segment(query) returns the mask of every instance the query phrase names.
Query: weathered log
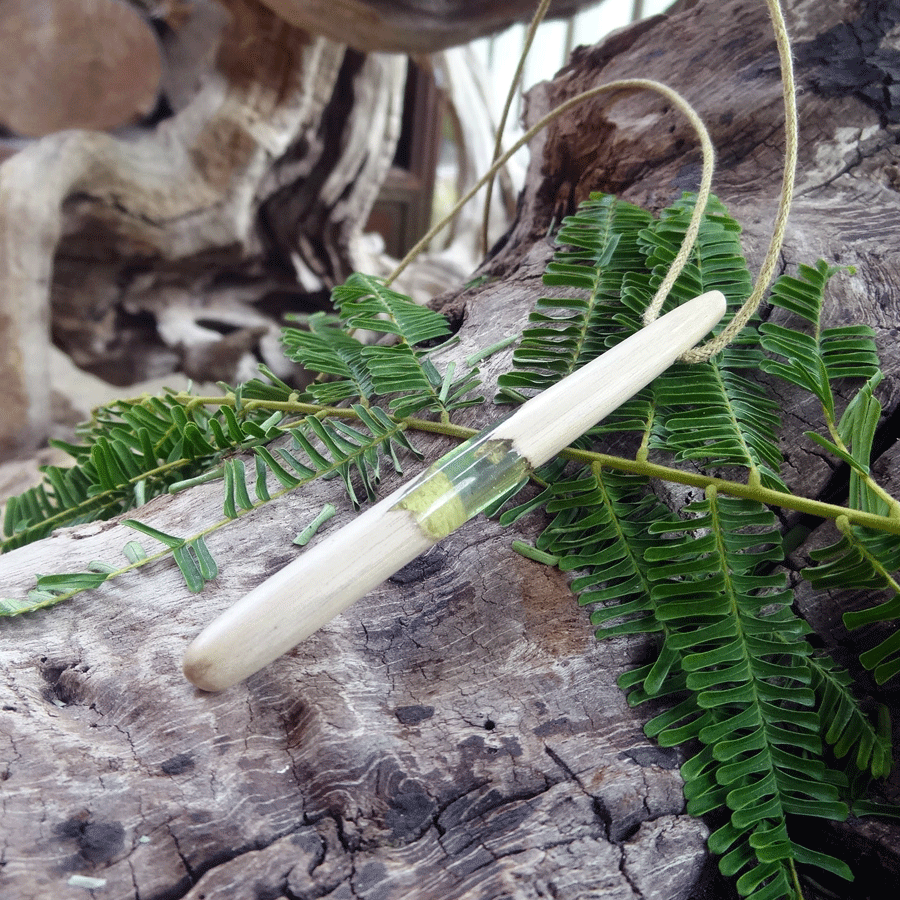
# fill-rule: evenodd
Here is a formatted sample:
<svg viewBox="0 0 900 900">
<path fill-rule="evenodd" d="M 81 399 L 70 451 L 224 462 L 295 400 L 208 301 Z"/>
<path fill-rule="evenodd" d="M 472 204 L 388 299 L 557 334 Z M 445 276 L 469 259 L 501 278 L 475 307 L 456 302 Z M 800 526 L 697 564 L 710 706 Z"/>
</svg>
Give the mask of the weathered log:
<svg viewBox="0 0 900 900">
<path fill-rule="evenodd" d="M 298 296 L 297 274 L 305 287 L 327 287 L 348 274 L 364 253 L 357 240 L 392 161 L 399 132 L 405 64 L 397 55 L 345 53 L 346 32 L 366 20 L 343 15 L 357 7 L 309 5 L 316 15 L 290 25 L 257 0 L 222 0 L 231 20 L 222 35 L 215 65 L 205 70 L 202 61 L 219 32 L 216 0 L 199 0 L 194 4 L 148 4 L 166 23 L 163 45 L 169 63 L 160 123 L 119 140 L 90 132 L 55 133 L 17 153 L 0 171 L 0 370 L 7 388 L 8 411 L 0 425 L 0 458 L 31 449 L 47 436 L 49 422 L 48 333 L 82 365 L 122 386 L 176 364 L 197 378 L 240 378 L 258 350 L 278 369 L 271 318 L 263 346 L 253 347 L 259 316 L 244 306 L 243 334 L 223 342 L 217 332 L 198 324 L 190 330 L 202 347 L 147 342 L 147 319 L 162 320 L 177 306 L 204 318 L 193 298 L 215 296 L 219 307 L 229 309 L 229 329 L 252 284 L 256 295 Z M 378 5 L 390 36 L 401 23 L 409 35 L 442 34 L 428 46 L 463 40 L 466 34 L 499 28 L 529 11 L 530 3 L 460 5 L 450 17 L 432 6 Z M 384 33 L 366 30 L 366 47 L 391 47 Z M 137 320 L 131 331 L 112 330 L 125 316 Z M 555 5 L 555 12 L 569 11 L 577 0 Z M 103 0 L 121 13 L 121 0 Z M 335 33 L 336 40 L 306 36 Z M 182 44 L 171 35 L 185 33 Z"/>
<path fill-rule="evenodd" d="M 488 34 L 499 31 L 516 22 L 530 19 L 538 5 L 537 0 L 497 0 L 487 3 L 477 0 L 402 0 L 262 0 L 273 10 L 286 20 L 313 33 L 322 34 L 366 52 L 376 51 L 411 53 L 428 53 L 465 43 Z M 549 9 L 550 16 L 568 16 L 582 7 L 590 5 L 595 0 L 554 0 Z"/>
<path fill-rule="evenodd" d="M 0 661 L 6 686 L 0 720 L 3 751 L 0 894 L 23 899 L 84 897 L 76 875 L 104 881 L 98 897 L 233 900 L 261 897 L 510 898 L 680 898 L 729 896 L 705 882 L 704 826 L 685 815 L 675 753 L 655 748 L 641 732 L 645 713 L 627 708 L 614 679 L 644 652 L 641 640 L 594 643 L 586 614 L 573 605 L 563 576 L 510 551 L 512 537 L 532 538 L 538 525 L 523 519 L 510 533 L 485 520 L 457 533 L 295 650 L 241 686 L 214 697 L 193 691 L 178 672 L 182 650 L 205 622 L 294 555 L 291 538 L 327 499 L 342 507 L 335 528 L 352 514 L 331 481 L 249 516 L 209 540 L 224 564 L 218 580 L 192 599 L 168 562 L 115 582 L 47 613 L 4 623 Z M 895 8 L 796 0 L 789 8 L 797 58 L 803 135 L 801 186 L 784 256 L 791 263 L 823 256 L 858 267 L 834 285 L 829 313 L 837 320 L 867 321 L 877 329 L 888 375 L 884 401 L 891 414 L 897 405 L 897 240 L 894 231 L 897 106 L 889 98 L 900 73 Z M 781 148 L 778 64 L 761 2 L 708 0 L 679 15 L 627 30 L 596 48 L 581 50 L 560 78 L 531 94 L 532 116 L 579 87 L 625 75 L 660 76 L 696 104 L 711 127 L 720 155 L 716 191 L 745 225 L 745 245 L 754 264 L 761 258 L 777 203 Z M 658 210 L 697 182 L 694 139 L 656 97 L 605 98 L 569 114 L 536 145 L 517 227 L 483 271 L 498 278 L 445 297 L 445 307 L 463 313 L 458 358 L 522 328 L 552 249 L 545 238 L 549 222 L 592 190 L 613 190 Z M 115 559 L 131 533 L 118 522 L 76 527 L 0 559 L 4 594 L 26 590 L 35 571 L 75 570 L 95 558 Z M 897 829 L 853 823 L 837 834 L 852 856 L 869 855 L 856 869 L 860 897 L 898 882 Z M 149 503 L 137 516 L 172 533 L 190 532 L 222 515 L 219 488 L 209 485 Z M 784 440 L 798 471 L 790 483 L 815 495 L 828 474 L 792 424 Z M 466 411 L 464 424 L 482 424 L 496 414 L 491 408 Z M 489 380 L 509 362 L 500 354 L 484 364 Z M 445 449 L 439 440 L 418 438 L 431 459 Z M 889 490 L 900 491 L 896 468 L 883 473 Z"/>
</svg>

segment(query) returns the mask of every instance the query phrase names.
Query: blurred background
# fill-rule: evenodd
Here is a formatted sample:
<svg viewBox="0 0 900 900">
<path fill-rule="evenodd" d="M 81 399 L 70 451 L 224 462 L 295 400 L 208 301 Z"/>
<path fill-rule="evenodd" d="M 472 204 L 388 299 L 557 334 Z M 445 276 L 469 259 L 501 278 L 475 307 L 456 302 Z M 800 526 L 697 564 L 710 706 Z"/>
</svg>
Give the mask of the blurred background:
<svg viewBox="0 0 900 900">
<path fill-rule="evenodd" d="M 305 0 L 0 0 L 0 254 L 0 376 L 17 388 L 0 431 L 0 459 L 30 454 L 51 436 L 68 438 L 93 407 L 120 395 L 253 378 L 261 361 L 283 378 L 302 384 L 303 377 L 280 353 L 279 330 L 286 320 L 329 308 L 329 290 L 356 269 L 383 276 L 490 165 L 498 122 L 537 0 L 506 0 L 495 5 L 456 0 L 453 20 L 409 16 L 429 3 L 368 2 L 386 24 L 386 37 L 336 10 L 336 22 L 308 20 Z M 529 54 L 502 141 L 508 147 L 521 133 L 528 89 L 560 71 L 575 46 L 595 44 L 616 29 L 665 11 L 672 0 L 555 0 Z M 403 275 L 396 287 L 422 303 L 465 281 L 482 259 L 480 202 L 477 198 Z M 499 239 L 512 223 L 529 156 L 523 149 L 499 175 L 492 203 L 489 242 Z"/>
</svg>

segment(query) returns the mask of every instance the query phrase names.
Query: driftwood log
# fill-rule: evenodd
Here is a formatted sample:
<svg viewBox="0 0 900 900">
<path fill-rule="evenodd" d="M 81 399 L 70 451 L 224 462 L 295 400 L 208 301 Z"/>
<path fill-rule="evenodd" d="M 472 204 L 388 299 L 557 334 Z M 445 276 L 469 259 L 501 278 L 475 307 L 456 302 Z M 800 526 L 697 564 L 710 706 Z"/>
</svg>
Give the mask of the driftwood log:
<svg viewBox="0 0 900 900">
<path fill-rule="evenodd" d="M 101 345 L 117 318 L 183 315 L 169 329 L 167 341 L 177 356 L 181 326 L 203 343 L 202 329 L 183 314 L 196 296 L 219 295 L 225 327 L 239 330 L 223 345 L 184 362 L 191 375 L 252 350 L 268 322 L 246 310 L 246 296 L 296 301 L 298 279 L 313 290 L 344 279 L 352 269 L 353 247 L 389 170 L 400 133 L 407 65 L 404 53 L 433 51 L 506 26 L 533 13 L 533 0 L 454 4 L 299 0 L 167 0 L 140 2 L 161 29 L 164 58 L 163 91 L 155 116 L 126 134 L 89 130 L 128 122 L 120 110 L 112 121 L 105 105 L 153 103 L 160 62 L 154 36 L 125 0 L 59 1 L 48 24 L 38 4 L 11 3 L 0 18 L 1 74 L 11 88 L 0 102 L 0 124 L 29 135 L 51 132 L 0 165 L 0 377 L 6 387 L 6 414 L 0 422 L 0 460 L 35 448 L 46 438 L 50 419 L 49 330 L 66 350 L 90 329 Z M 132 361 L 148 354 L 139 337 L 128 346 L 109 338 L 110 364 L 100 374 L 122 385 L 134 380 Z M 556 0 L 551 11 L 567 14 L 588 0 Z M 148 47 L 139 49 L 120 20 L 134 26 Z M 131 78 L 142 94 L 129 100 Z M 63 114 L 55 113 L 54 99 L 65 100 Z M 206 70 L 201 64 L 207 52 L 216 58 Z M 217 337 L 207 328 L 205 344 Z"/>
<path fill-rule="evenodd" d="M 361 0 L 261 0 L 287 21 L 312 33 L 321 34 L 364 51 L 388 51 L 408 53 L 429 53 L 461 44 L 500 30 L 517 21 L 527 20 L 539 4 L 532 0 L 499 0 L 489 3 L 476 0 Z M 548 11 L 549 16 L 568 16 L 593 0 L 553 0 Z"/>
<path fill-rule="evenodd" d="M 89 227 L 81 229 L 81 246 L 100 272 L 111 258 L 127 261 L 132 272 L 160 260 L 196 261 L 201 254 L 216 252 L 240 256 L 253 239 L 252 224 L 261 182 L 270 173 L 273 159 L 282 156 L 293 142 L 315 132 L 338 79 L 345 53 L 345 46 L 295 30 L 254 0 L 228 0 L 231 18 L 218 49 L 216 74 L 182 111 L 134 140 L 119 139 L 103 132 L 72 130 L 52 134 L 7 159 L 0 168 L 0 340 L 0 373 L 8 390 L 9 413 L 0 427 L 0 456 L 28 446 L 46 436 L 49 404 L 47 352 L 54 250 L 65 228 L 76 231 L 72 220 L 88 220 Z M 372 156 L 375 167 L 387 168 L 378 151 L 384 143 L 393 152 L 391 121 L 398 118 L 383 110 L 377 135 L 385 135 Z M 389 64 L 395 84 L 381 95 L 398 101 L 403 75 Z M 96 319 L 104 319 L 103 292 L 98 290 Z M 75 194 L 79 201 L 64 214 L 63 203 Z M 95 273 L 98 287 L 110 285 Z"/>
<path fill-rule="evenodd" d="M 341 507 L 335 528 L 351 515 L 331 482 L 242 519 L 209 541 L 223 565 L 218 581 L 191 597 L 170 563 L 112 583 L 50 612 L 4 622 L 0 662 L 4 683 L 0 725 L 0 895 L 23 900 L 93 896 L 121 900 L 249 900 L 257 898 L 583 898 L 679 900 L 728 897 L 705 853 L 706 826 L 685 815 L 676 754 L 656 748 L 642 734 L 645 713 L 628 709 L 614 679 L 645 652 L 640 640 L 594 644 L 586 613 L 574 607 L 563 575 L 512 553 L 513 537 L 533 537 L 537 524 L 523 520 L 514 533 L 482 520 L 458 532 L 291 653 L 242 685 L 216 696 L 196 692 L 180 676 L 184 647 L 205 622 L 296 554 L 290 540 L 327 498 Z M 833 287 L 829 315 L 833 321 L 866 321 L 876 328 L 885 366 L 886 444 L 897 405 L 900 247 L 896 234 L 900 57 L 897 4 L 795 0 L 788 9 L 797 62 L 803 139 L 799 192 L 784 251 L 785 265 L 825 258 L 858 267 Z M 658 17 L 577 53 L 557 79 L 531 93 L 532 118 L 581 87 L 626 76 L 659 77 L 689 97 L 709 124 L 720 155 L 716 191 L 741 221 L 751 265 L 759 264 L 778 200 L 782 142 L 777 58 L 763 3 L 753 0 L 705 0 L 670 18 Z M 459 358 L 520 328 L 540 288 L 550 222 L 593 190 L 613 191 L 657 210 L 697 184 L 698 158 L 693 139 L 675 112 L 653 96 L 609 97 L 578 109 L 538 140 L 516 227 L 483 269 L 499 278 L 441 299 L 461 324 Z M 116 559 L 132 532 L 113 522 L 75 527 L 0 559 L 4 594 L 26 591 L 37 572 L 73 570 L 96 558 Z M 897 828 L 853 822 L 813 829 L 807 839 L 849 859 L 859 879 L 842 897 L 880 895 L 900 883 Z M 175 534 L 221 515 L 220 490 L 211 484 L 149 503 L 138 516 Z M 801 436 L 809 411 L 784 398 L 791 422 L 785 441 L 794 488 L 817 496 L 834 489 L 832 472 Z M 832 604 L 801 597 L 827 644 L 851 647 Z M 889 490 L 900 492 L 893 448 L 875 464 Z M 429 458 L 445 449 L 439 440 L 417 439 Z M 495 413 L 489 408 L 468 413 L 467 424 L 482 424 Z M 509 362 L 501 355 L 488 363 L 494 375 Z"/>
</svg>

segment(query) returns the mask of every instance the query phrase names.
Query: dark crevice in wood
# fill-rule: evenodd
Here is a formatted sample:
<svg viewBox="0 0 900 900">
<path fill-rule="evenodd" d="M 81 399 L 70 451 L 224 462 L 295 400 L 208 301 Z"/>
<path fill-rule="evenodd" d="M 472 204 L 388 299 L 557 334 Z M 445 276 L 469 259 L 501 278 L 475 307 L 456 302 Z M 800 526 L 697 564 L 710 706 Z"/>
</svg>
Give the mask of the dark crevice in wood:
<svg viewBox="0 0 900 900">
<path fill-rule="evenodd" d="M 824 97 L 854 96 L 878 113 L 882 127 L 900 123 L 900 51 L 883 45 L 885 36 L 891 33 L 900 20 L 900 7 L 895 3 L 861 3 L 859 19 L 838 24 L 809 41 L 795 43 L 794 52 L 799 66 L 810 71 L 806 78 L 810 86 Z"/>
</svg>

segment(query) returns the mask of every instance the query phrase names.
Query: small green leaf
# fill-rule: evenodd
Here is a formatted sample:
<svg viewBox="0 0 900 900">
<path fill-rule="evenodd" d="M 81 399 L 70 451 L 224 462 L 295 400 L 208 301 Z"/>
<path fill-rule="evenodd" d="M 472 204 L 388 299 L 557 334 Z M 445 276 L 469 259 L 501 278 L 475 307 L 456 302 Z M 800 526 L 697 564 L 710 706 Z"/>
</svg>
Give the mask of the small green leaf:
<svg viewBox="0 0 900 900">
<path fill-rule="evenodd" d="M 234 469 L 230 463 L 226 463 L 223 468 L 224 478 L 224 490 L 223 511 L 226 517 L 230 519 L 235 519 L 238 515 L 235 505 Z"/>
<path fill-rule="evenodd" d="M 316 517 L 294 538 L 293 543 L 302 546 L 306 546 L 322 525 L 336 514 L 336 508 L 330 503 L 324 505 L 322 509 Z"/>
<path fill-rule="evenodd" d="M 96 588 L 105 582 L 109 573 L 105 572 L 80 572 L 76 573 L 67 573 L 44 575 L 38 577 L 36 587 L 37 591 L 44 593 L 71 593 Z"/>
<path fill-rule="evenodd" d="M 808 431 L 803 434 L 832 454 L 845 462 L 853 468 L 868 474 L 869 470 L 868 464 L 862 463 L 850 454 L 840 448 L 832 442 L 820 435 L 814 432 Z"/>
<path fill-rule="evenodd" d="M 140 563 L 147 559 L 147 554 L 142 545 L 136 541 L 128 541 L 123 548 L 123 552 L 126 558 L 132 565 Z"/>
<path fill-rule="evenodd" d="M 267 502 L 271 499 L 266 482 L 267 468 L 265 462 L 258 454 L 254 458 L 256 472 L 255 487 L 255 493 L 260 502 Z"/>
<path fill-rule="evenodd" d="M 247 489 L 245 467 L 242 460 L 237 458 L 231 461 L 231 465 L 233 469 L 234 489 L 235 499 L 242 510 L 247 511 L 253 509 L 253 503 L 251 500 Z"/>
<path fill-rule="evenodd" d="M 559 562 L 559 557 L 538 549 L 533 546 L 519 540 L 512 541 L 511 547 L 515 552 L 524 557 L 549 566 L 556 566 Z"/>
<path fill-rule="evenodd" d="M 127 519 L 121 523 L 159 541 L 172 549 L 180 547 L 184 544 L 184 539 L 169 534 L 133 519 Z"/>
<path fill-rule="evenodd" d="M 202 578 L 206 581 L 216 578 L 218 574 L 218 567 L 207 546 L 202 536 L 200 536 L 191 541 L 188 546 L 192 549 L 197 559 L 199 570 Z"/>
<path fill-rule="evenodd" d="M 182 544 L 173 549 L 173 556 L 177 565 L 183 576 L 188 589 L 193 593 L 199 593 L 203 589 L 204 581 L 198 564 L 188 545 Z"/>
</svg>

